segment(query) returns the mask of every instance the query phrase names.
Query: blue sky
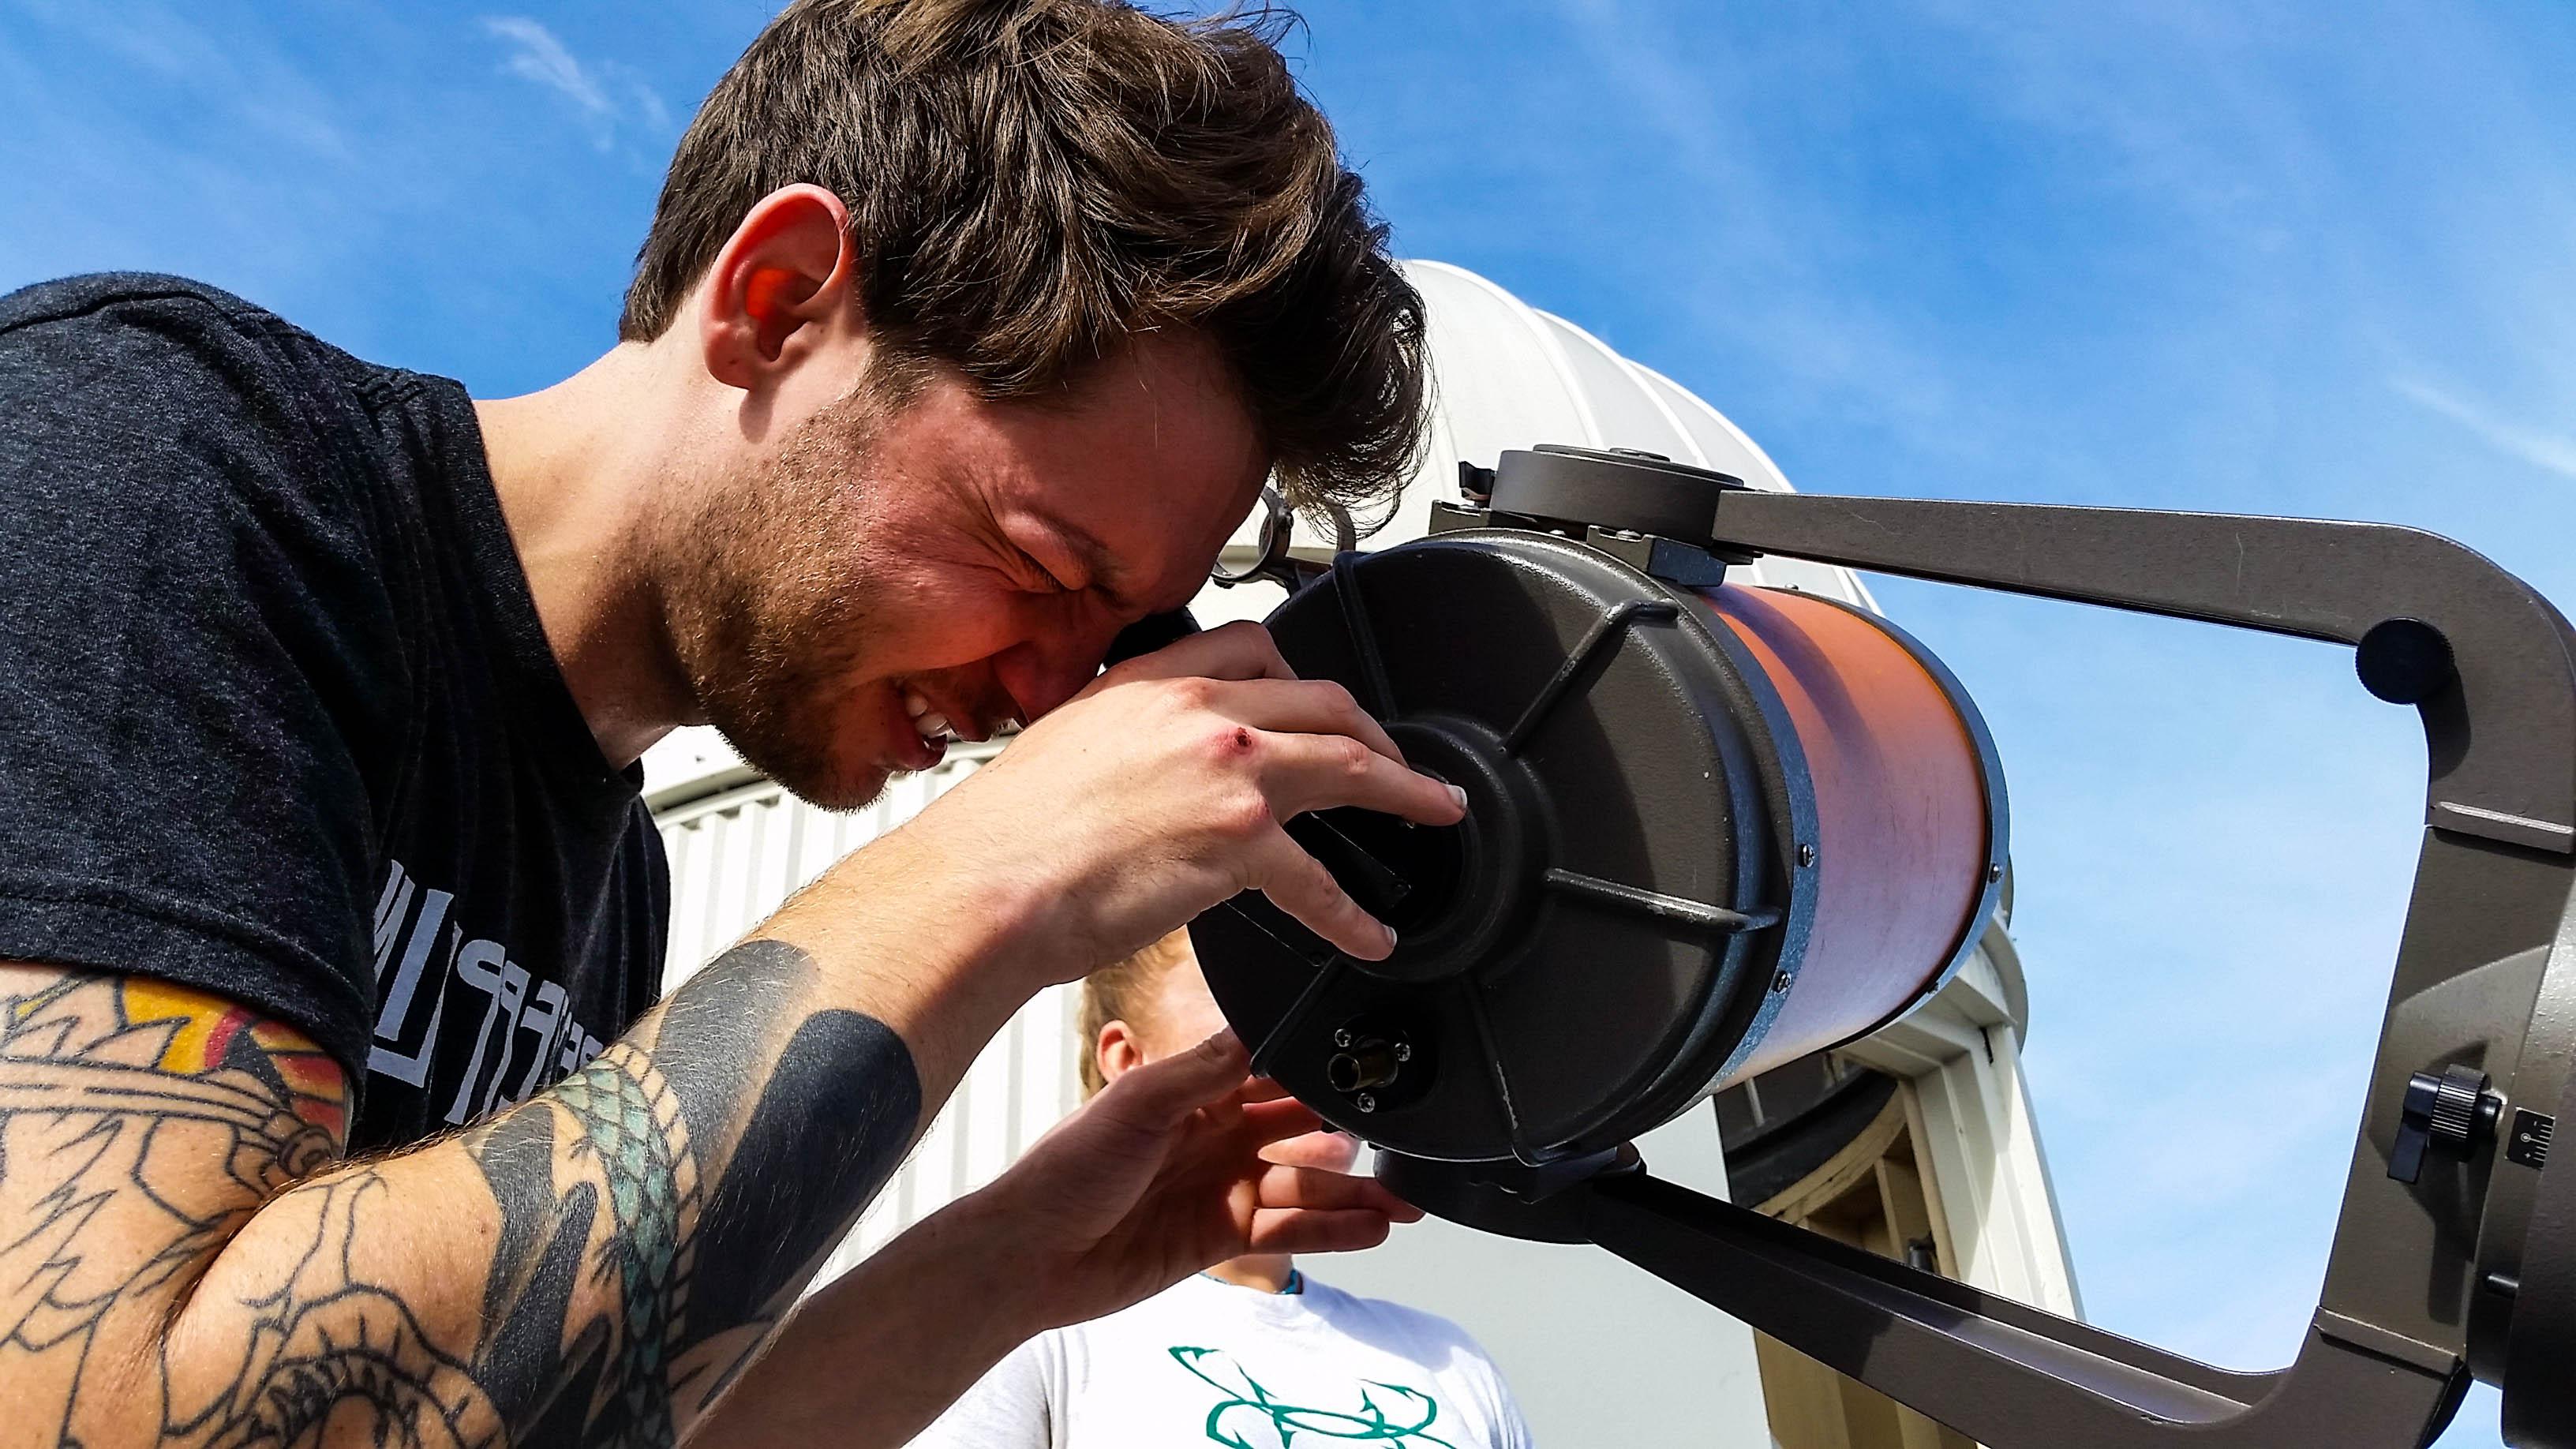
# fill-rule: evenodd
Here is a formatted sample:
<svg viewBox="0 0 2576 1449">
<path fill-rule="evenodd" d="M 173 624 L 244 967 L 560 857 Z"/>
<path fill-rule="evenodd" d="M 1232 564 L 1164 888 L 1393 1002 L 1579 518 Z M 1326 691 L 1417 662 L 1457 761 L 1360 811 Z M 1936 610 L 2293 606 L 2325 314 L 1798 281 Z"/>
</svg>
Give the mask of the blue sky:
<svg viewBox="0 0 2576 1449">
<path fill-rule="evenodd" d="M 2563 601 L 2576 600 L 2576 93 L 2576 15 L 2561 8 L 2223 3 L 1752 5 L 1333 1 L 1309 6 L 1300 62 L 1408 252 L 1472 267 L 1716 402 L 1808 489 L 2387 518 L 2461 537 Z M 2013 781 L 2021 939 L 2034 1006 L 2027 1061 L 2089 1310 L 2107 1326 L 2235 1365 L 2284 1360 L 2313 1304 L 2413 856 L 2423 750 L 2411 719 L 2354 689 L 2346 656 L 2323 647 L 1892 581 L 1880 595 L 1982 698 Z M 106 266 L 179 270 L 230 286 L 365 356 L 458 376 L 485 395 L 549 383 L 604 348 L 670 143 L 705 89 L 768 15 L 764 3 L 476 7 L 0 0 L 0 287 Z M 2492 1397 L 2480 1395 L 2445 1444 L 2494 1444 Z"/>
</svg>

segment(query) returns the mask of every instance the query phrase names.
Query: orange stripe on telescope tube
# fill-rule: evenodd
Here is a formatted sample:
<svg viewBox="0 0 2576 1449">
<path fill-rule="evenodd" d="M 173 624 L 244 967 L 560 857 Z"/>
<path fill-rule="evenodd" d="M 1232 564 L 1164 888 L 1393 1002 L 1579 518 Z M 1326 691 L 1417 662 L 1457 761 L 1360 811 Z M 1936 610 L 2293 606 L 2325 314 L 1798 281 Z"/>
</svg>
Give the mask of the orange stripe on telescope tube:
<svg viewBox="0 0 2576 1449">
<path fill-rule="evenodd" d="M 1767 588 L 1730 585 L 1700 592 L 1703 604 L 1750 650 L 1781 696 L 1808 764 L 1817 812 L 1814 915 L 1796 982 L 1762 1043 L 1729 1080 L 1738 1080 L 1867 1031 L 1914 1001 L 1956 953 L 1985 886 L 1991 820 L 1976 742 L 1951 695 L 1906 646 L 1865 616 L 1811 596 Z"/>
</svg>

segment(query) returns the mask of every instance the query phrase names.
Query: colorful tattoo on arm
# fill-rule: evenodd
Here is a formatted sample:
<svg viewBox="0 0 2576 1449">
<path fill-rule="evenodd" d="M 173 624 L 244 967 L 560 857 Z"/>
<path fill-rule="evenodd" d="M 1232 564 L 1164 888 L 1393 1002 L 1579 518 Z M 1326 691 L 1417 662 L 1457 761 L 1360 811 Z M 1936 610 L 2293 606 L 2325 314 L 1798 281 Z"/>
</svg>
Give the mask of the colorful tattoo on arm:
<svg viewBox="0 0 2576 1449">
<path fill-rule="evenodd" d="M 401 1157 L 341 1166 L 350 1097 L 339 1066 L 299 1032 L 199 992 L 139 979 L 0 964 L 0 1403 L 50 1417 L 53 1442 L 179 1446 L 590 1445 L 667 1449 L 763 1348 L 823 1256 L 891 1173 L 921 1114 L 918 1082 L 902 1040 L 872 1017 L 809 1005 L 818 973 L 801 950 L 754 941 L 719 959 L 596 1060 L 516 1109 Z M 456 1156 L 461 1152 L 485 1204 L 455 1200 Z"/>
<path fill-rule="evenodd" d="M 237 1071 L 255 1077 L 303 1121 L 327 1133 L 335 1143 L 346 1141 L 346 1076 L 336 1061 L 296 1030 L 206 994 L 142 978 L 127 978 L 120 985 L 124 1015 L 134 1029 L 170 1028 L 156 1066 L 163 1072 L 200 1077 L 221 1071 Z"/>
<path fill-rule="evenodd" d="M 61 1444 L 132 1442 L 135 1402 L 134 1345 L 112 1341 L 122 1323 L 185 1292 L 251 1211 L 338 1157 L 345 1127 L 345 1088 L 340 1068 L 299 1034 L 199 992 L 161 984 L 31 967 L 0 968 L 0 1225 L 0 1398 L 34 1412 L 59 1411 Z"/>
</svg>

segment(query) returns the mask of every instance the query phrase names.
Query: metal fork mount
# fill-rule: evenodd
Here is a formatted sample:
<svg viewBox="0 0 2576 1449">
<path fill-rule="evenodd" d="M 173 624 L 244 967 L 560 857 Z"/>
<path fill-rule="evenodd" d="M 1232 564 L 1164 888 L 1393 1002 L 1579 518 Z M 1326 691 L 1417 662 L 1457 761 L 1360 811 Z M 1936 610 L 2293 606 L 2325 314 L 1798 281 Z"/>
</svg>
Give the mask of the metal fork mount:
<svg viewBox="0 0 2576 1449">
<path fill-rule="evenodd" d="M 2502 1385 L 2506 1438 L 2530 1449 L 2576 1449 L 2576 1164 L 2547 1160 L 2547 1126 L 2567 1111 L 2576 1021 L 2576 643 L 2560 613 L 2515 577 L 2457 543 L 2414 529 L 2365 523 L 2135 510 L 1725 491 L 1691 544 L 1731 558 L 1769 554 L 2307 638 L 2350 647 L 2372 691 L 2418 709 L 2427 736 L 2428 786 L 2421 854 L 2319 1308 L 2296 1361 L 2274 1374 L 2232 1374 L 1943 1280 L 1624 1169 L 1532 1194 L 1471 1166 L 1434 1166 L 1457 1201 L 1429 1205 L 1501 1232 L 1522 1212 L 1552 1235 L 1593 1241 L 1826 1364 L 1996 1449 L 2142 1449 L 2185 1442 L 2214 1449 L 2407 1449 L 2439 1434 L 2471 1376 Z M 2463 1063 L 2488 1074 L 2512 1119 L 2542 1119 L 2537 1135 L 2427 1159 L 2412 1183 L 2388 1174 L 2408 1079 Z M 1494 509 L 1541 491 L 1631 487 L 1653 460 L 1507 452 L 1498 470 Z"/>
</svg>

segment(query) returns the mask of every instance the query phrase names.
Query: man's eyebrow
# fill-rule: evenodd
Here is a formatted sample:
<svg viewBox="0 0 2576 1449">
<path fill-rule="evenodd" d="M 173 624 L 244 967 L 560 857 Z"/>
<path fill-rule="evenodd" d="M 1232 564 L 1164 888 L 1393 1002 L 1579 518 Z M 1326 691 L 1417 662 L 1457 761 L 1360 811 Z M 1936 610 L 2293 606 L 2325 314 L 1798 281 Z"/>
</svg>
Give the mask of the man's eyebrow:
<svg viewBox="0 0 2576 1449">
<path fill-rule="evenodd" d="M 1122 594 L 1121 587 L 1130 572 L 1098 537 L 1080 526 L 1064 520 L 1042 520 L 1042 525 L 1066 547 L 1083 571 L 1088 589 L 1114 608 L 1127 609 L 1135 606 Z"/>
</svg>

